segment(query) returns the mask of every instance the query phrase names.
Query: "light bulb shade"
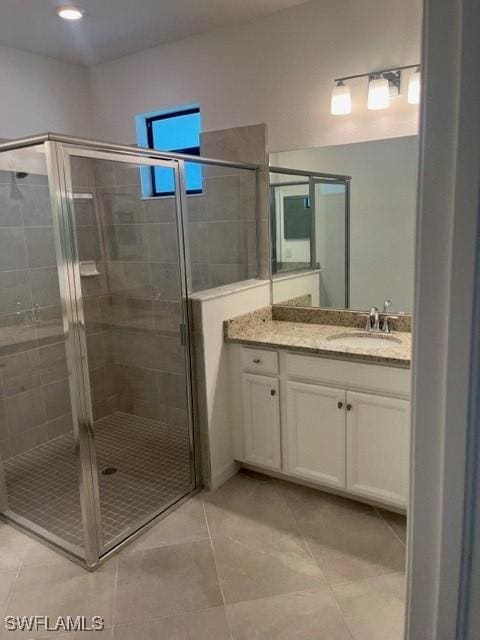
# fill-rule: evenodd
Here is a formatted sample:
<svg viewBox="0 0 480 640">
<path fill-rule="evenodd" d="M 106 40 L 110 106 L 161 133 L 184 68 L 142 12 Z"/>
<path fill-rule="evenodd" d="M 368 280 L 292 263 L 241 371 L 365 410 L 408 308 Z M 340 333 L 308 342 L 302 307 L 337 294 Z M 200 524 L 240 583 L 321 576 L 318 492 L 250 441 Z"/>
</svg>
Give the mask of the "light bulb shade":
<svg viewBox="0 0 480 640">
<path fill-rule="evenodd" d="M 339 83 L 332 89 L 331 100 L 331 115 L 346 115 L 351 113 L 351 90 L 349 86 Z"/>
<path fill-rule="evenodd" d="M 383 78 L 376 78 L 369 81 L 368 94 L 368 101 L 367 105 L 369 110 L 378 110 L 386 108 L 389 106 L 390 99 L 389 92 L 389 83 L 387 79 Z"/>
<path fill-rule="evenodd" d="M 420 71 L 416 71 L 410 75 L 408 85 L 408 94 L 407 99 L 409 104 L 420 104 L 421 84 L 421 76 Z"/>
<path fill-rule="evenodd" d="M 65 20 L 72 21 L 76 21 L 82 19 L 84 15 L 84 10 L 78 8 L 73 6 L 62 6 L 57 9 L 58 16 Z"/>
</svg>

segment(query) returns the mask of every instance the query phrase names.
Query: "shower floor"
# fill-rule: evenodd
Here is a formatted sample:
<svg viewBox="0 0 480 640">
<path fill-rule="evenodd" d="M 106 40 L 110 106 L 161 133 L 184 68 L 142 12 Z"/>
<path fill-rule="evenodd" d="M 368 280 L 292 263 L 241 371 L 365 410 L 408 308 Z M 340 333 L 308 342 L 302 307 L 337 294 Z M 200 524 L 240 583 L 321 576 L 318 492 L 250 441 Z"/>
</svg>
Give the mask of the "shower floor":
<svg viewBox="0 0 480 640">
<path fill-rule="evenodd" d="M 94 428 L 104 542 L 106 545 L 129 528 L 160 509 L 162 505 L 192 490 L 190 470 L 190 448 L 188 435 L 184 430 L 156 421 L 128 414 L 117 412 L 96 422 Z M 73 434 L 67 434 L 5 461 L 4 467 L 9 509 L 73 545 L 84 547 L 78 483 L 78 463 L 75 455 Z M 114 468 L 116 472 L 104 475 L 101 470 Z"/>
</svg>

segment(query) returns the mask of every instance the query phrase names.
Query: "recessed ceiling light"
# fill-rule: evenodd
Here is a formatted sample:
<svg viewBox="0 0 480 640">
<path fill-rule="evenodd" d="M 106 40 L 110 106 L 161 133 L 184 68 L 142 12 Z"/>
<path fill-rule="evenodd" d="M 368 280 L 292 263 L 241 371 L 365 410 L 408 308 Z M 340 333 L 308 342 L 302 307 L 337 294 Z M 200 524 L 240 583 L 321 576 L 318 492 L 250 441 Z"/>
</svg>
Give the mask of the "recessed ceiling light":
<svg viewBox="0 0 480 640">
<path fill-rule="evenodd" d="M 58 7 L 57 12 L 58 16 L 65 20 L 74 21 L 80 20 L 84 15 L 84 10 L 71 6 Z"/>
</svg>

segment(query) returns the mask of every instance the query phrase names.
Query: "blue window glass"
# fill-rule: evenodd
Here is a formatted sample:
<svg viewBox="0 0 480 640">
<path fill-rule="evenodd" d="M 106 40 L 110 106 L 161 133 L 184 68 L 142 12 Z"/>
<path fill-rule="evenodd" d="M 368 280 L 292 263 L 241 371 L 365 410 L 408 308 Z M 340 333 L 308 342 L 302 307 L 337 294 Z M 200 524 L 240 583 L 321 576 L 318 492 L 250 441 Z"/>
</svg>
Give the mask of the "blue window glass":
<svg viewBox="0 0 480 640">
<path fill-rule="evenodd" d="M 140 145 L 164 151 L 171 151 L 193 155 L 200 155 L 200 144 L 201 116 L 199 107 L 195 105 L 164 112 L 154 113 L 137 116 L 137 138 Z M 151 170 L 150 175 L 142 174 L 142 187 L 144 195 L 157 196 L 171 195 L 175 193 L 174 174 L 172 170 L 160 167 L 156 167 Z M 200 164 L 192 163 L 185 163 L 185 178 L 187 193 L 202 193 L 202 170 Z"/>
</svg>

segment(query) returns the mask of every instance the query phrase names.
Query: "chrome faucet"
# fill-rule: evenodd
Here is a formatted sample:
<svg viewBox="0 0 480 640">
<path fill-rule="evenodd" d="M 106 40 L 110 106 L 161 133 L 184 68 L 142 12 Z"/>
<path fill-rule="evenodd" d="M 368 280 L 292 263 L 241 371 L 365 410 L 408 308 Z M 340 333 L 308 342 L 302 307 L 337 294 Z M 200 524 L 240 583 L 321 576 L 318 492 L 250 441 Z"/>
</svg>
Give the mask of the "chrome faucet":
<svg viewBox="0 0 480 640">
<path fill-rule="evenodd" d="M 389 333 L 391 332 L 390 323 L 390 319 L 393 319 L 393 316 L 389 316 L 388 314 L 390 309 L 392 305 L 392 301 L 387 299 L 384 303 L 383 312 L 383 316 L 382 331 L 385 333 Z"/>
<path fill-rule="evenodd" d="M 379 331 L 379 312 L 377 307 L 372 307 L 367 317 L 367 321 L 366 330 L 369 331 Z"/>
<path fill-rule="evenodd" d="M 372 332 L 376 332 L 391 333 L 390 320 L 395 318 L 396 316 L 389 315 L 389 310 L 392 305 L 392 300 L 385 300 L 383 307 L 383 311 L 381 315 L 377 307 L 371 307 L 371 308 L 367 316 L 366 331 Z"/>
</svg>

